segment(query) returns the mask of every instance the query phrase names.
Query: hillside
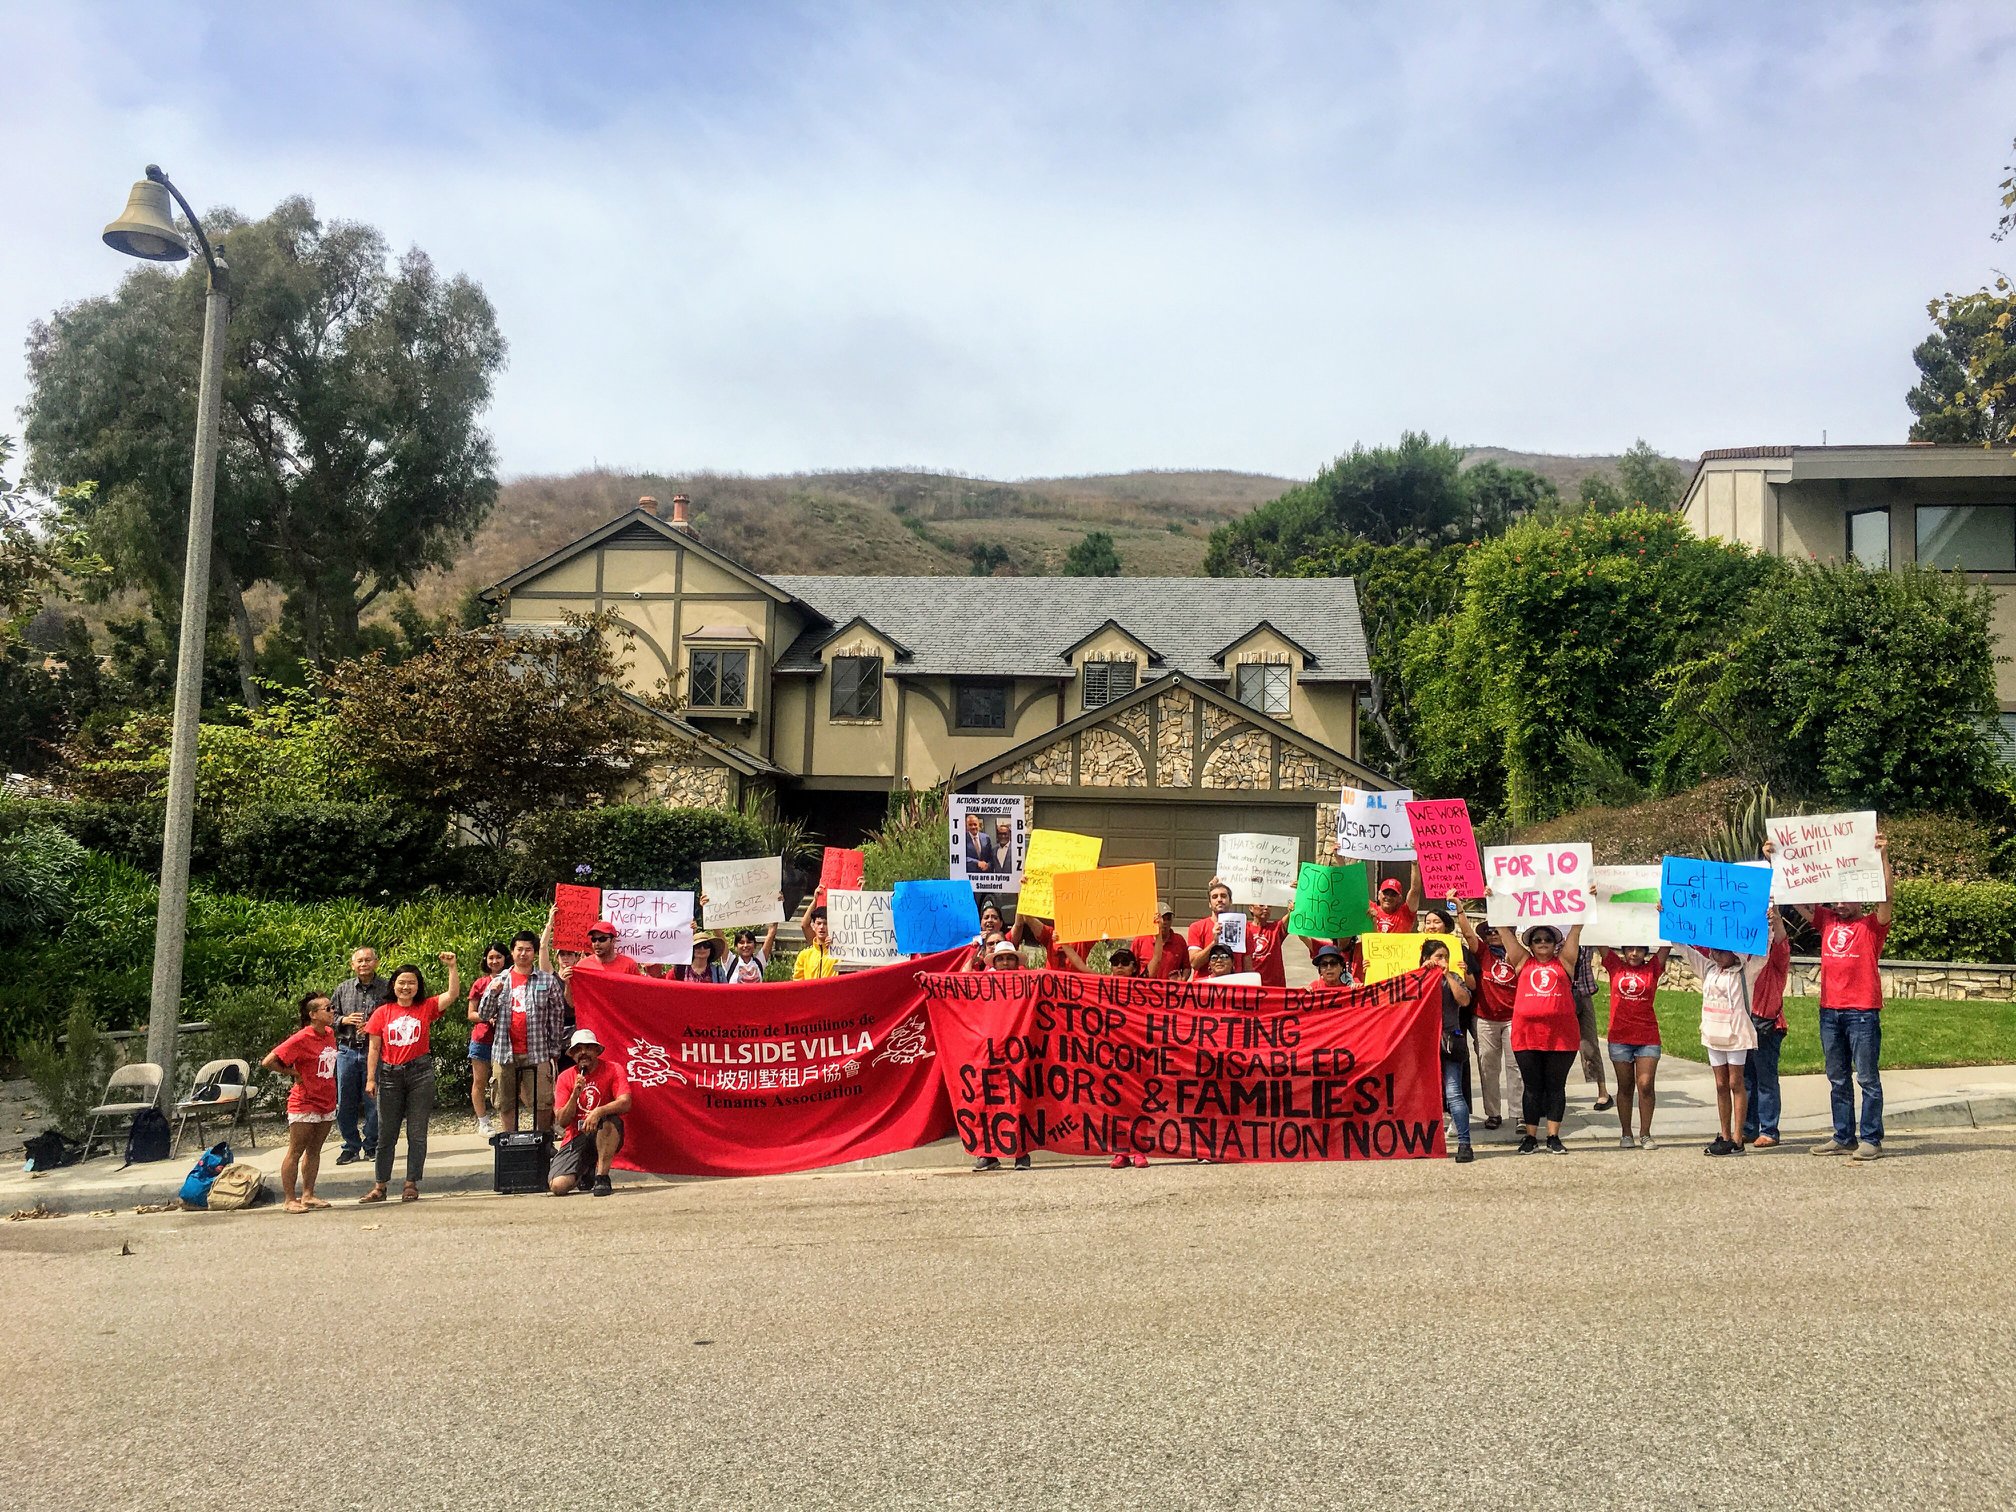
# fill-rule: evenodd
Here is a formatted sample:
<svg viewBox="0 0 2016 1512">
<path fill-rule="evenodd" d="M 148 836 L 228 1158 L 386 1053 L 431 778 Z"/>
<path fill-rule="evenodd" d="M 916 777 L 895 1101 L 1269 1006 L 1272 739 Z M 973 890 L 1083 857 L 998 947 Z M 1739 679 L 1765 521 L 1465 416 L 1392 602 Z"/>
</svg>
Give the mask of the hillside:
<svg viewBox="0 0 2016 1512">
<path fill-rule="evenodd" d="M 973 547 L 992 544 L 1007 554 L 1006 572 L 1035 576 L 1058 572 L 1068 549 L 1090 530 L 1108 531 L 1128 576 L 1189 576 L 1201 573 L 1207 539 L 1215 526 L 1275 497 L 1298 480 L 1236 471 L 1157 471 L 1005 482 L 922 470 L 889 468 L 859 471 L 760 476 L 702 472 L 666 475 L 595 470 L 564 476 L 527 477 L 505 483 L 494 511 L 449 573 L 426 579 L 416 596 L 423 610 L 436 613 L 469 589 L 495 582 L 601 524 L 648 493 L 664 502 L 684 491 L 703 539 L 768 572 L 963 575 L 970 570 Z M 1615 456 L 1567 457 L 1487 448 L 1471 448 L 1467 461 L 1494 459 L 1541 473 L 1570 497 L 1586 473 L 1615 470 Z"/>
</svg>

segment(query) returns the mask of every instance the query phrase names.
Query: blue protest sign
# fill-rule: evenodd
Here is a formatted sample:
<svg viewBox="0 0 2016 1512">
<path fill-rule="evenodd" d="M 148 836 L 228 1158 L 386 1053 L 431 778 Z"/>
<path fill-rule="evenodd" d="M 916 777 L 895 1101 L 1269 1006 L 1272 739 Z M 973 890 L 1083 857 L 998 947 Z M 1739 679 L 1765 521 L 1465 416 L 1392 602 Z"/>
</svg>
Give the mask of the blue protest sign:
<svg viewBox="0 0 2016 1512">
<path fill-rule="evenodd" d="M 1768 951 L 1770 872 L 1760 867 L 1727 864 L 1693 858 L 1669 856 L 1662 858 L 1659 935 L 1662 941 L 1761 956 Z"/>
<path fill-rule="evenodd" d="M 893 922 L 898 951 L 907 955 L 931 954 L 974 941 L 981 934 L 976 897 L 971 884 L 963 879 L 928 879 L 896 882 L 893 892 Z"/>
</svg>

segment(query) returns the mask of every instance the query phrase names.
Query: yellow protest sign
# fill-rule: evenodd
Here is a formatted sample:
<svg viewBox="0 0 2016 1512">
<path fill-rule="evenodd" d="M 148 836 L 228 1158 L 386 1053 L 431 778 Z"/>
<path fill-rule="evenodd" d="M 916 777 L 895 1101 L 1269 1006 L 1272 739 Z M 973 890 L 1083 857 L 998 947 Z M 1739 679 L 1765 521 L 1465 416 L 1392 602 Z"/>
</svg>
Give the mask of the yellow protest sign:
<svg viewBox="0 0 2016 1512">
<path fill-rule="evenodd" d="M 1449 947 L 1452 964 L 1460 959 L 1462 947 L 1460 937 L 1450 934 L 1402 933 L 1366 933 L 1359 936 L 1364 962 L 1363 983 L 1374 983 L 1415 970 L 1420 966 L 1424 942 L 1436 941 Z"/>
<path fill-rule="evenodd" d="M 1105 939 L 1126 940 L 1152 933 L 1157 929 L 1157 870 L 1153 862 L 1056 874 L 1054 878 L 1055 938 L 1072 943 Z"/>
<path fill-rule="evenodd" d="M 1025 855 L 1023 883 L 1016 907 L 1018 915 L 1055 919 L 1054 877 L 1059 873 L 1087 871 L 1097 867 L 1103 843 L 1102 838 L 1061 831 L 1036 828 L 1031 830 Z"/>
</svg>

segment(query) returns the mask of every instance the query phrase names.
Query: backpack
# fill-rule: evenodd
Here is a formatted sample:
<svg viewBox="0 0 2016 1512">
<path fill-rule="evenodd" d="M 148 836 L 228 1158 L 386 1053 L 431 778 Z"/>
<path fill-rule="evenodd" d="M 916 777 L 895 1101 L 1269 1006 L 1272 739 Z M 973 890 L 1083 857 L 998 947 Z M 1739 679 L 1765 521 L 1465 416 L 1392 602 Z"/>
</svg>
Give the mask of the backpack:
<svg viewBox="0 0 2016 1512">
<path fill-rule="evenodd" d="M 256 1205 L 263 1194 L 263 1174 L 255 1167 L 246 1163 L 233 1163 L 223 1167 L 209 1187 L 207 1206 L 210 1211 L 245 1209 Z"/>
<path fill-rule="evenodd" d="M 184 1181 L 178 1197 L 185 1208 L 199 1209 L 206 1207 L 212 1186 L 220 1173 L 232 1162 L 232 1150 L 227 1142 L 219 1142 L 201 1156 Z"/>
<path fill-rule="evenodd" d="M 170 1155 L 171 1131 L 168 1120 L 157 1106 L 148 1106 L 134 1116 L 128 1135 L 125 1163 L 120 1169 L 135 1163 L 165 1160 Z"/>
</svg>

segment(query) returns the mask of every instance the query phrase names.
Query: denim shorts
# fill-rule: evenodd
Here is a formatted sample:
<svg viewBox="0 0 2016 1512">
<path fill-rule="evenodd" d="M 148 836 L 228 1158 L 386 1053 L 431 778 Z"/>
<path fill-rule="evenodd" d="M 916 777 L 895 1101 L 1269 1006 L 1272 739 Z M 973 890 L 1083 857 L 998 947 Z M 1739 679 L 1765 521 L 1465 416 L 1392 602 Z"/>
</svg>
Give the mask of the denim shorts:
<svg viewBox="0 0 2016 1512">
<path fill-rule="evenodd" d="M 1659 1043 L 1638 1044 L 1611 1041 L 1607 1043 L 1608 1057 L 1614 1063 L 1622 1064 L 1642 1059 L 1655 1061 L 1661 1058 L 1662 1049 Z"/>
<path fill-rule="evenodd" d="M 467 1059 L 472 1062 L 491 1062 L 491 1049 L 489 1041 L 477 1041 L 472 1039 L 468 1045 Z"/>
</svg>

